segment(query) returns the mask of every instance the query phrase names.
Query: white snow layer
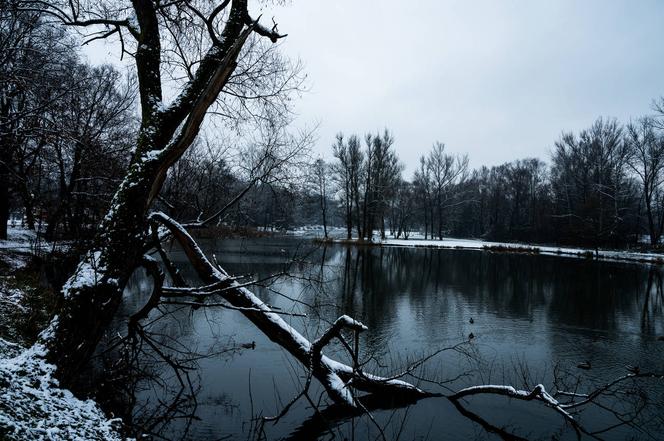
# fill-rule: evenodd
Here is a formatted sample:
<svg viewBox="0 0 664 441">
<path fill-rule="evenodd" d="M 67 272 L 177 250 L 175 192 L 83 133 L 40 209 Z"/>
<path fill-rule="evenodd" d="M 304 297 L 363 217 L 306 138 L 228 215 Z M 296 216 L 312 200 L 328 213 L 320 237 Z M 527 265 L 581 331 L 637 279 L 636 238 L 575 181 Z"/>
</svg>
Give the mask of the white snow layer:
<svg viewBox="0 0 664 441">
<path fill-rule="evenodd" d="M 427 240 L 417 238 L 401 239 L 389 238 L 375 242 L 384 246 L 405 247 L 415 247 L 453 249 L 484 250 L 494 248 L 510 249 L 521 252 L 529 252 L 545 255 L 554 255 L 570 257 L 597 257 L 604 260 L 644 262 L 649 263 L 664 263 L 664 254 L 624 251 L 564 247 L 550 246 L 544 246 L 533 244 L 502 242 L 495 242 L 472 239 L 462 239 L 446 238 L 442 240 L 431 239 Z"/>
<path fill-rule="evenodd" d="M 94 252 L 89 252 L 83 260 L 79 264 L 75 272 L 65 283 L 62 288 L 62 291 L 65 299 L 69 298 L 74 290 L 85 287 L 96 285 L 101 274 L 104 270 L 104 267 L 100 265 L 101 254 L 98 250 Z"/>
<path fill-rule="evenodd" d="M 59 388 L 57 380 L 53 376 L 56 367 L 42 359 L 46 349 L 40 345 L 35 345 L 27 350 L 5 340 L 0 339 L 0 438 L 11 440 L 98 440 L 119 441 L 123 439 L 116 430 L 121 423 L 120 419 L 108 419 L 93 400 L 78 400 L 70 391 Z"/>
</svg>

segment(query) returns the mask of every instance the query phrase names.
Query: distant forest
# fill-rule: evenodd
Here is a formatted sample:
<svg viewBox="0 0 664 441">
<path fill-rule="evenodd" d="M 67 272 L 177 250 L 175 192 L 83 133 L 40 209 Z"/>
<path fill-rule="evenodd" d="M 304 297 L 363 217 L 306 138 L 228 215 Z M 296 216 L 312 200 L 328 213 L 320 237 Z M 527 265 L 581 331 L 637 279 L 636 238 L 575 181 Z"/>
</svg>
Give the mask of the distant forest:
<svg viewBox="0 0 664 441">
<path fill-rule="evenodd" d="M 554 145 L 549 164 L 535 158 L 517 160 L 498 166 L 469 169 L 467 156 L 450 154 L 443 143 L 438 142 L 421 158 L 414 176 L 404 176 L 404 167 L 396 153 L 394 136 L 388 131 L 363 136 L 339 134 L 330 149 L 332 160 L 327 162 L 312 156 L 313 134 L 285 135 L 285 125 L 274 125 L 274 133 L 264 133 L 238 147 L 208 127 L 193 149 L 189 149 L 169 174 L 158 198 L 158 208 L 179 219 L 199 220 L 223 211 L 216 225 L 231 229 L 248 227 L 275 230 L 315 224 L 344 227 L 347 236 L 367 239 L 380 235 L 407 238 L 415 231 L 427 238 L 468 237 L 498 240 L 618 247 L 660 245 L 664 223 L 664 100 L 654 104 L 653 115 L 622 124 L 614 119 L 600 119 L 580 133 L 564 133 Z M 41 225 L 47 239 L 92 237 L 129 163 L 138 128 L 135 80 L 111 66 L 92 66 L 83 61 L 76 50 L 78 43 L 61 28 L 41 19 L 7 22 L 0 35 L 0 168 L 0 238 L 7 238 L 6 226 L 11 219 L 33 229 Z"/>
<path fill-rule="evenodd" d="M 395 142 L 389 132 L 377 136 L 367 135 L 363 142 L 355 135 L 345 138 L 340 133 L 333 148 L 335 160 L 330 166 L 334 180 L 334 191 L 341 209 L 348 236 L 370 237 L 373 230 L 378 230 L 383 237 L 387 234 L 407 238 L 410 231 L 421 231 L 426 238 L 467 237 L 495 240 L 619 247 L 648 244 L 654 246 L 660 244 L 664 222 L 664 140 L 662 118 L 643 117 L 624 126 L 614 119 L 598 119 L 588 128 L 578 133 L 565 133 L 555 142 L 550 165 L 537 158 L 522 159 L 495 166 L 469 170 L 467 156 L 449 154 L 442 143 L 436 142 L 428 153 L 420 158 L 419 166 L 410 181 L 403 178 L 403 170 L 393 146 Z M 658 115 L 664 115 L 661 102 L 654 105 Z"/>
</svg>

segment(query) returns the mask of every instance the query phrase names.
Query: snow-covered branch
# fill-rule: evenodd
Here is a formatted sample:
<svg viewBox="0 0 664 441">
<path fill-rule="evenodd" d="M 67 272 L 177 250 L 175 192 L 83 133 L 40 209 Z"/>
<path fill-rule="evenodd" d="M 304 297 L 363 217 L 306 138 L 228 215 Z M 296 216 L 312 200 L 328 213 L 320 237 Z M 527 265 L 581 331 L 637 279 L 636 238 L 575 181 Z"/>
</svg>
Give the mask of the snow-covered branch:
<svg viewBox="0 0 664 441">
<path fill-rule="evenodd" d="M 347 316 L 340 317 L 330 329 L 320 338 L 312 343 L 280 317 L 279 313 L 273 310 L 250 291 L 210 262 L 187 231 L 178 223 L 163 213 L 158 212 L 150 214 L 150 219 L 158 222 L 165 226 L 180 244 L 199 277 L 210 286 L 218 287 L 220 296 L 243 314 L 273 341 L 288 351 L 320 381 L 334 402 L 343 404 L 354 408 L 358 405 L 350 389 L 350 385 L 359 390 L 374 393 L 400 397 L 423 398 L 435 395 L 402 380 L 390 379 L 367 373 L 359 374 L 355 368 L 329 358 L 322 354 L 322 348 L 343 328 L 349 328 L 359 332 L 367 329 L 363 324 Z M 312 364 L 312 354 L 316 354 L 314 361 Z"/>
</svg>

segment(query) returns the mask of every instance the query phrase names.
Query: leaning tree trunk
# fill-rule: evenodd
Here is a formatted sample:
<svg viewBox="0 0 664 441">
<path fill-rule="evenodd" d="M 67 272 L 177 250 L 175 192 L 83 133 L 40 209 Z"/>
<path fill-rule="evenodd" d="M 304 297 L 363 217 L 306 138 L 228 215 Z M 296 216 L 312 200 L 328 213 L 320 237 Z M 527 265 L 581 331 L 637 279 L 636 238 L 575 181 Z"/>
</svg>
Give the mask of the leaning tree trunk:
<svg viewBox="0 0 664 441">
<path fill-rule="evenodd" d="M 109 212 L 102 222 L 96 246 L 85 256 L 63 288 L 63 298 L 59 314 L 51 324 L 49 332 L 45 334 L 48 350 L 48 359 L 57 366 L 60 379 L 65 385 L 69 384 L 89 359 L 120 304 L 123 289 L 132 273 L 141 261 L 146 246 L 146 211 L 148 207 L 150 190 L 159 173 L 160 165 L 157 161 L 147 161 L 135 160 L 120 188 L 114 197 Z"/>
<path fill-rule="evenodd" d="M 8 238 L 7 231 L 7 224 L 9 220 L 9 180 L 7 174 L 0 171 L 0 240 L 4 240 Z"/>
</svg>

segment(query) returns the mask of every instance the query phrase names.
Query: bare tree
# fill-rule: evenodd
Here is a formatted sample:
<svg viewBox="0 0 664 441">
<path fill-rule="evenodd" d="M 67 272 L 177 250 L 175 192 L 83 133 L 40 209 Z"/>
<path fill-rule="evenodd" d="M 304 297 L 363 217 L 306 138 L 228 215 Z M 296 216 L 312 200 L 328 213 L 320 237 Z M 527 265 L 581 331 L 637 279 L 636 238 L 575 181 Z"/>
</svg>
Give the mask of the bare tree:
<svg viewBox="0 0 664 441">
<path fill-rule="evenodd" d="M 468 162 L 468 157 L 451 155 L 445 153 L 445 144 L 436 141 L 428 157 L 426 163 L 428 169 L 431 177 L 431 190 L 430 192 L 433 203 L 433 207 L 431 213 L 432 237 L 433 235 L 433 226 L 436 225 L 436 231 L 439 241 L 443 239 L 446 212 L 461 202 L 457 199 L 458 193 L 454 190 L 460 183 L 464 182 L 467 176 Z M 435 222 L 434 217 L 438 219 Z"/>
<path fill-rule="evenodd" d="M 630 150 L 628 164 L 640 180 L 642 187 L 642 192 L 646 211 L 648 232 L 650 237 L 650 242 L 653 247 L 659 244 L 664 226 L 664 195 L 662 191 L 662 184 L 664 180 L 664 138 L 656 130 L 654 119 L 645 117 L 627 126 L 625 141 Z"/>
<path fill-rule="evenodd" d="M 333 154 L 338 161 L 332 165 L 332 169 L 335 181 L 341 201 L 343 207 L 345 224 L 346 224 L 347 239 L 351 239 L 353 227 L 353 206 L 352 175 L 348 148 L 344 141 L 343 134 L 339 132 L 336 136 L 335 144 L 333 144 Z"/>
<path fill-rule="evenodd" d="M 401 173 L 403 169 L 394 150 L 394 138 L 386 128 L 382 135 L 365 135 L 366 152 L 363 170 L 363 192 L 362 211 L 363 215 L 362 226 L 365 238 L 371 240 L 375 229 L 379 227 L 381 238 L 385 239 L 385 220 L 390 197 L 392 197 L 397 183 L 401 178 Z"/>
<path fill-rule="evenodd" d="M 623 130 L 616 120 L 604 120 L 600 118 L 588 129 L 583 131 L 577 136 L 565 133 L 555 146 L 552 169 L 552 184 L 557 206 L 557 215 L 561 225 L 565 225 L 564 235 L 580 242 L 597 246 L 601 243 L 615 242 L 619 238 L 625 237 L 624 231 L 629 213 L 633 212 L 631 204 L 633 200 L 632 189 L 627 176 L 627 168 L 628 150 L 622 136 Z"/>
<path fill-rule="evenodd" d="M 342 204 L 344 208 L 347 233 L 347 239 L 351 238 L 354 224 L 357 231 L 358 238 L 363 238 L 362 213 L 362 207 L 361 203 L 363 180 L 362 175 L 364 172 L 364 155 L 361 149 L 360 139 L 355 135 L 351 135 L 345 143 L 341 133 L 336 136 L 336 142 L 333 146 L 333 153 L 338 162 L 333 165 L 334 176 L 341 195 Z"/>
<path fill-rule="evenodd" d="M 390 200 L 390 226 L 391 234 L 397 238 L 403 237 L 408 240 L 411 229 L 414 216 L 413 211 L 415 204 L 415 196 L 413 184 L 403 180 L 396 184 L 395 195 Z"/>
<path fill-rule="evenodd" d="M 350 388 L 396 396 L 425 397 L 431 394 L 399 379 L 402 374 L 388 379 L 365 372 L 357 363 L 351 366 L 332 360 L 322 353 L 332 339 L 346 341 L 341 331 L 345 329 L 357 334 L 367 329 L 362 323 L 343 315 L 313 343 L 309 341 L 279 317 L 282 312 L 273 310 L 206 257 L 182 225 L 163 213 L 147 213 L 160 192 L 168 171 L 192 144 L 199 131 L 205 115 L 227 82 L 237 63 L 242 47 L 253 32 L 275 41 L 282 36 L 273 29 L 266 29 L 248 15 L 247 1 L 237 0 L 214 6 L 202 1 L 198 6 L 206 9 L 204 13 L 189 2 L 157 3 L 147 0 L 133 3 L 131 7 L 121 8 L 116 4 L 86 9 L 86 5 L 69 2 L 64 6 L 29 3 L 69 24 L 77 26 L 100 25 L 109 29 L 103 35 L 135 38 L 135 57 L 141 106 L 141 123 L 134 153 L 125 178 L 114 196 L 110 210 L 100 226 L 100 233 L 95 247 L 86 254 L 64 287 L 61 309 L 37 344 L 46 348 L 46 358 L 56 364 L 58 376 L 64 385 L 70 384 L 88 360 L 122 300 L 123 289 L 134 270 L 142 265 L 154 280 L 153 292 L 145 305 L 128 320 L 128 339 L 140 335 L 143 320 L 164 301 L 195 307 L 203 305 L 229 308 L 240 311 L 270 338 L 288 351 L 318 379 L 334 401 L 355 408 L 362 407 Z M 169 26 L 179 26 L 188 20 L 196 22 L 206 33 L 209 46 L 189 81 L 182 86 L 176 99 L 166 105 L 163 100 L 161 72 L 162 52 L 169 41 L 162 37 L 162 31 L 174 32 Z M 159 242 L 164 229 L 179 242 L 204 286 L 187 289 Z M 158 251 L 176 286 L 163 287 L 165 278 L 159 266 L 145 253 L 153 247 Z M 272 169 L 281 159 L 260 153 L 258 165 L 250 156 L 245 158 L 253 170 Z M 215 27 L 228 6 L 223 28 L 219 34 Z M 203 225 L 207 219 L 190 226 Z M 267 143 L 268 150 L 274 143 Z"/>
<path fill-rule="evenodd" d="M 303 130 L 296 134 L 289 133 L 287 126 L 282 123 L 281 127 L 276 127 L 276 121 L 269 127 L 260 131 L 257 136 L 244 143 L 237 153 L 235 160 L 231 164 L 235 174 L 243 184 L 242 188 L 222 210 L 226 211 L 235 205 L 236 224 L 252 225 L 273 228 L 277 226 L 287 227 L 289 222 L 285 217 L 292 215 L 292 207 L 288 204 L 293 200 L 292 195 L 305 186 L 311 164 L 309 151 L 314 139 L 315 128 Z"/>
<path fill-rule="evenodd" d="M 114 186 L 107 183 L 120 176 L 114 176 L 113 161 L 124 165 L 129 155 L 129 143 L 125 141 L 127 135 L 132 136 L 133 122 L 132 110 L 134 99 L 131 83 L 121 86 L 120 74 L 110 66 L 92 67 L 76 64 L 71 67 L 67 85 L 68 92 L 50 114 L 49 123 L 50 136 L 47 142 L 47 149 L 57 170 L 57 197 L 51 205 L 45 237 L 52 241 L 61 223 L 71 237 L 81 235 L 81 225 L 90 223 L 89 219 L 84 218 L 85 207 L 93 205 L 96 198 L 110 203 L 110 195 L 100 194 L 93 187 L 98 180 L 102 189 L 112 192 Z M 94 163 L 105 163 L 103 168 L 94 167 Z"/>
<path fill-rule="evenodd" d="M 314 187 L 319 200 L 319 204 L 324 230 L 324 238 L 328 239 L 328 225 L 327 221 L 328 217 L 328 182 L 327 178 L 329 171 L 329 166 L 323 159 L 319 158 L 314 163 L 312 167 L 312 178 L 314 182 Z"/>
<path fill-rule="evenodd" d="M 415 188 L 420 214 L 423 222 L 425 239 L 428 239 L 429 227 L 431 227 L 431 236 L 433 239 L 433 229 L 431 189 L 431 171 L 427 166 L 426 157 L 421 155 L 419 162 L 419 167 L 415 172 L 413 179 L 413 183 Z"/>
</svg>

